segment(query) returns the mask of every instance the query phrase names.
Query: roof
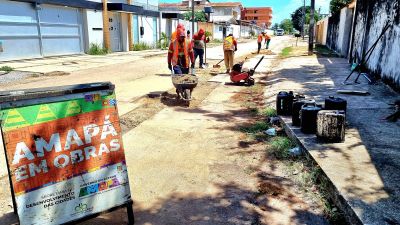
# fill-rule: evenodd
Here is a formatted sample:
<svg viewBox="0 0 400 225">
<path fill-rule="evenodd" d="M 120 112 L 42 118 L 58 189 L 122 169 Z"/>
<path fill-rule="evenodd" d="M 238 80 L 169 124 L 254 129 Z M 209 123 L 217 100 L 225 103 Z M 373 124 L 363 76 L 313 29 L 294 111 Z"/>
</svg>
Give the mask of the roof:
<svg viewBox="0 0 400 225">
<path fill-rule="evenodd" d="M 217 3 L 210 3 L 210 6 L 213 7 L 238 7 L 236 6 L 242 7 L 242 3 L 240 2 L 219 2 Z"/>
<path fill-rule="evenodd" d="M 272 10 L 272 7 L 245 7 L 243 8 L 247 10 L 262 9 L 268 9 Z"/>
</svg>

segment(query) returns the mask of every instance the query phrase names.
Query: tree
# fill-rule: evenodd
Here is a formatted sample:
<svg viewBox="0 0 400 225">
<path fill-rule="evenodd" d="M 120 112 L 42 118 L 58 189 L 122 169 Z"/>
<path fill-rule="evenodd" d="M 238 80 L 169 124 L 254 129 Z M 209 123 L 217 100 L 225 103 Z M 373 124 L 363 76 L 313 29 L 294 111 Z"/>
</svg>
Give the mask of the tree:
<svg viewBox="0 0 400 225">
<path fill-rule="evenodd" d="M 287 33 L 292 33 L 293 29 L 293 24 L 291 20 L 289 19 L 285 19 L 281 22 L 280 27 Z"/>
<path fill-rule="evenodd" d="M 279 28 L 279 24 L 277 23 L 275 23 L 272 27 L 273 30 L 277 30 Z"/>
<path fill-rule="evenodd" d="M 353 1 L 354 0 L 331 0 L 330 3 L 330 10 L 332 14 L 334 14 L 338 12 L 343 8 L 345 7 Z"/>
<path fill-rule="evenodd" d="M 195 22 L 205 22 L 207 21 L 206 16 L 206 14 L 202 11 L 199 11 L 195 12 Z M 187 20 L 191 21 L 192 19 L 192 12 L 187 12 L 183 14 L 185 20 Z"/>
<path fill-rule="evenodd" d="M 300 7 L 291 14 L 293 26 L 296 30 L 302 30 L 303 20 L 303 7 Z M 311 8 L 310 6 L 306 6 L 306 17 L 305 24 L 309 24 L 310 20 L 310 14 Z M 316 11 L 314 17 L 315 21 L 319 21 L 320 17 L 320 16 Z"/>
</svg>

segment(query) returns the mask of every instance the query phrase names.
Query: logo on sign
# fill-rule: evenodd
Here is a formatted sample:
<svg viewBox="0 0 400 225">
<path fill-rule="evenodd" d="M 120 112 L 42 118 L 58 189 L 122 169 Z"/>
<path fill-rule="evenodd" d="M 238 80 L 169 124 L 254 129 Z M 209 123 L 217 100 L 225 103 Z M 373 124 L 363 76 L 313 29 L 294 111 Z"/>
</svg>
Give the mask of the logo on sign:
<svg viewBox="0 0 400 225">
<path fill-rule="evenodd" d="M 87 204 L 81 203 L 77 205 L 74 209 L 76 213 L 74 215 L 81 213 L 84 213 L 93 211 L 93 207 L 89 208 Z"/>
</svg>

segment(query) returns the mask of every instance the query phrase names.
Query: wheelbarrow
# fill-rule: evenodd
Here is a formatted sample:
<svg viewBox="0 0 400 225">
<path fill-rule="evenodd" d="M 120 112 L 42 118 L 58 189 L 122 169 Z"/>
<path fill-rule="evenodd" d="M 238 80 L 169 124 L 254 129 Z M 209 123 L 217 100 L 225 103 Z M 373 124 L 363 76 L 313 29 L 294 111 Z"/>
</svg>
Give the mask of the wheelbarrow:
<svg viewBox="0 0 400 225">
<path fill-rule="evenodd" d="M 195 75 L 193 69 L 191 73 L 192 74 L 174 74 L 173 69 L 172 71 L 172 82 L 173 84 L 176 89 L 177 97 L 178 99 L 182 99 L 185 103 L 185 105 L 189 106 L 192 99 L 192 93 L 193 89 L 197 86 L 198 82 L 198 77 Z"/>
</svg>

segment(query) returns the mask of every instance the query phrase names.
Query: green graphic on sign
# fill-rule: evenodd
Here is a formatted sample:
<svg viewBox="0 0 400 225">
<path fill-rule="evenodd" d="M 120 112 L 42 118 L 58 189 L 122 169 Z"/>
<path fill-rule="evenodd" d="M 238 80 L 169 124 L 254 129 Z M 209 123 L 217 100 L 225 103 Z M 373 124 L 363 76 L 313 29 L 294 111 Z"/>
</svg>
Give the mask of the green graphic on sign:
<svg viewBox="0 0 400 225">
<path fill-rule="evenodd" d="M 2 126 L 5 131 L 21 128 L 28 126 L 35 125 L 55 120 L 69 117 L 74 116 L 81 114 L 99 110 L 111 107 L 115 107 L 115 95 L 110 95 L 106 96 L 98 97 L 98 99 L 94 98 L 96 101 L 88 101 L 85 98 L 73 100 L 46 104 L 29 106 L 11 109 L 1 110 L 0 113 L 0 119 L 2 122 Z"/>
</svg>

